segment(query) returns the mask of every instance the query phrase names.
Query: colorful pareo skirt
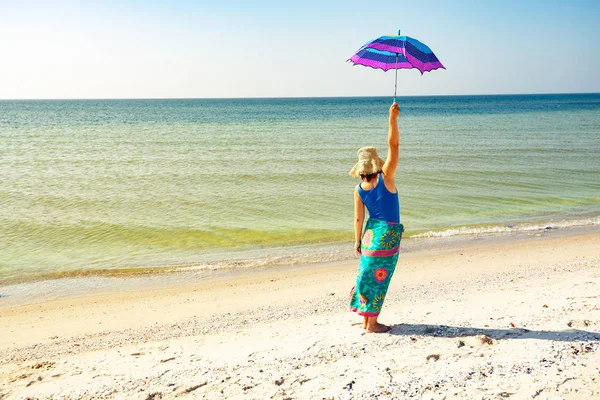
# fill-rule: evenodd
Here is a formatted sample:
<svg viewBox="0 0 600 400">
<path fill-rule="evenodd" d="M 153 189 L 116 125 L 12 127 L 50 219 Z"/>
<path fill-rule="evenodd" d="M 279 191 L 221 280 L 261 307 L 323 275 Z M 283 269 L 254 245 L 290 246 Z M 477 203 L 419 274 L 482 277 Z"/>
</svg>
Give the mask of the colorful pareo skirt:
<svg viewBox="0 0 600 400">
<path fill-rule="evenodd" d="M 362 316 L 374 317 L 379 315 L 393 274 L 398 260 L 403 229 L 403 224 L 383 221 L 375 219 L 368 219 L 361 241 L 361 256 L 355 285 L 350 294 L 350 309 Z"/>
</svg>

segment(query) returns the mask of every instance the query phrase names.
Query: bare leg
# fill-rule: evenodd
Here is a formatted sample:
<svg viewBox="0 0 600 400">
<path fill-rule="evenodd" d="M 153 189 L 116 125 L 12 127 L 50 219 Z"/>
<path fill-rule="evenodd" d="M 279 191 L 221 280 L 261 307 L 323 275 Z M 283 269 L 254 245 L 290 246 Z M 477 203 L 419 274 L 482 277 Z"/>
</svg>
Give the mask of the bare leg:
<svg viewBox="0 0 600 400">
<path fill-rule="evenodd" d="M 365 316 L 364 315 L 364 320 L 363 329 L 367 329 L 369 317 Z"/>
<path fill-rule="evenodd" d="M 376 316 L 374 317 L 369 317 L 368 320 L 366 330 L 369 333 L 382 333 L 387 332 L 392 329 L 391 328 L 391 327 L 378 323 L 377 319 L 378 317 Z"/>
</svg>

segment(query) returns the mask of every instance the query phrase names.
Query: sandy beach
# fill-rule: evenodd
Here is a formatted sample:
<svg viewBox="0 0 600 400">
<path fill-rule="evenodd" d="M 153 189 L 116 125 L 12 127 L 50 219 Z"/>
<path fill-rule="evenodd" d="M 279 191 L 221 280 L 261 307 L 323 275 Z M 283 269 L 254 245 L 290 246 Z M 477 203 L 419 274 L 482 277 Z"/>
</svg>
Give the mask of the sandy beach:
<svg viewBox="0 0 600 400">
<path fill-rule="evenodd" d="M 39 398 L 118 398 L 127 399 L 204 398 L 251 399 L 360 398 L 577 399 L 600 399 L 600 232 L 550 237 L 532 237 L 512 242 L 490 242 L 485 245 L 439 251 L 419 251 L 401 255 L 380 320 L 394 327 L 389 334 L 365 334 L 360 326 L 361 318 L 347 310 L 347 297 L 355 276 L 357 261 L 303 268 L 268 270 L 224 280 L 147 290 L 66 299 L 0 309 L 0 399 Z"/>
</svg>

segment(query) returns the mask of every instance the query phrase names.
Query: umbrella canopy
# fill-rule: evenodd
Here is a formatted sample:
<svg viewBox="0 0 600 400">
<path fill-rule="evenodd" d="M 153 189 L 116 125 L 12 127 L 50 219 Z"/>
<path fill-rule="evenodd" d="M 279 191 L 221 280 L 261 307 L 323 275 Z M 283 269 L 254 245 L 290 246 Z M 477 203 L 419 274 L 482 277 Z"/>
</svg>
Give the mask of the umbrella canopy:
<svg viewBox="0 0 600 400">
<path fill-rule="evenodd" d="M 371 41 L 362 46 L 354 55 L 347 60 L 355 65 L 362 65 L 385 71 L 392 69 L 396 69 L 396 82 L 395 86 L 397 88 L 397 69 L 409 69 L 416 68 L 422 73 L 440 68 L 445 68 L 429 47 L 414 38 L 400 35 L 400 30 L 397 36 L 383 36 L 377 39 Z M 396 88 L 395 88 L 394 97 L 394 102 L 396 97 Z"/>
<path fill-rule="evenodd" d="M 440 68 L 445 68 L 429 47 L 416 39 L 406 36 L 401 36 L 399 31 L 397 36 L 384 36 L 369 42 L 361 47 L 348 61 L 356 65 L 362 65 L 386 71 L 390 69 L 409 69 L 416 68 L 422 73 Z"/>
</svg>

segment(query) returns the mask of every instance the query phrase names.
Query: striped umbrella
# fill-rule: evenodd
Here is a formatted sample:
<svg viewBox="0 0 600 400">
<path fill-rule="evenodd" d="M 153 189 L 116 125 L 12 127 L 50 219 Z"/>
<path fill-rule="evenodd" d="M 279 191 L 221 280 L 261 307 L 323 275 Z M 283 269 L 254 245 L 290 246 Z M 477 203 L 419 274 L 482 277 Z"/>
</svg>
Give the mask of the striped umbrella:
<svg viewBox="0 0 600 400">
<path fill-rule="evenodd" d="M 413 38 L 406 36 L 400 36 L 400 29 L 397 36 L 383 36 L 377 39 L 371 41 L 364 45 L 351 57 L 347 60 L 355 65 L 362 65 L 385 71 L 391 69 L 395 69 L 396 73 L 395 81 L 394 102 L 396 102 L 397 80 L 397 69 L 409 69 L 416 68 L 422 73 L 440 68 L 445 68 L 428 46 Z"/>
</svg>

